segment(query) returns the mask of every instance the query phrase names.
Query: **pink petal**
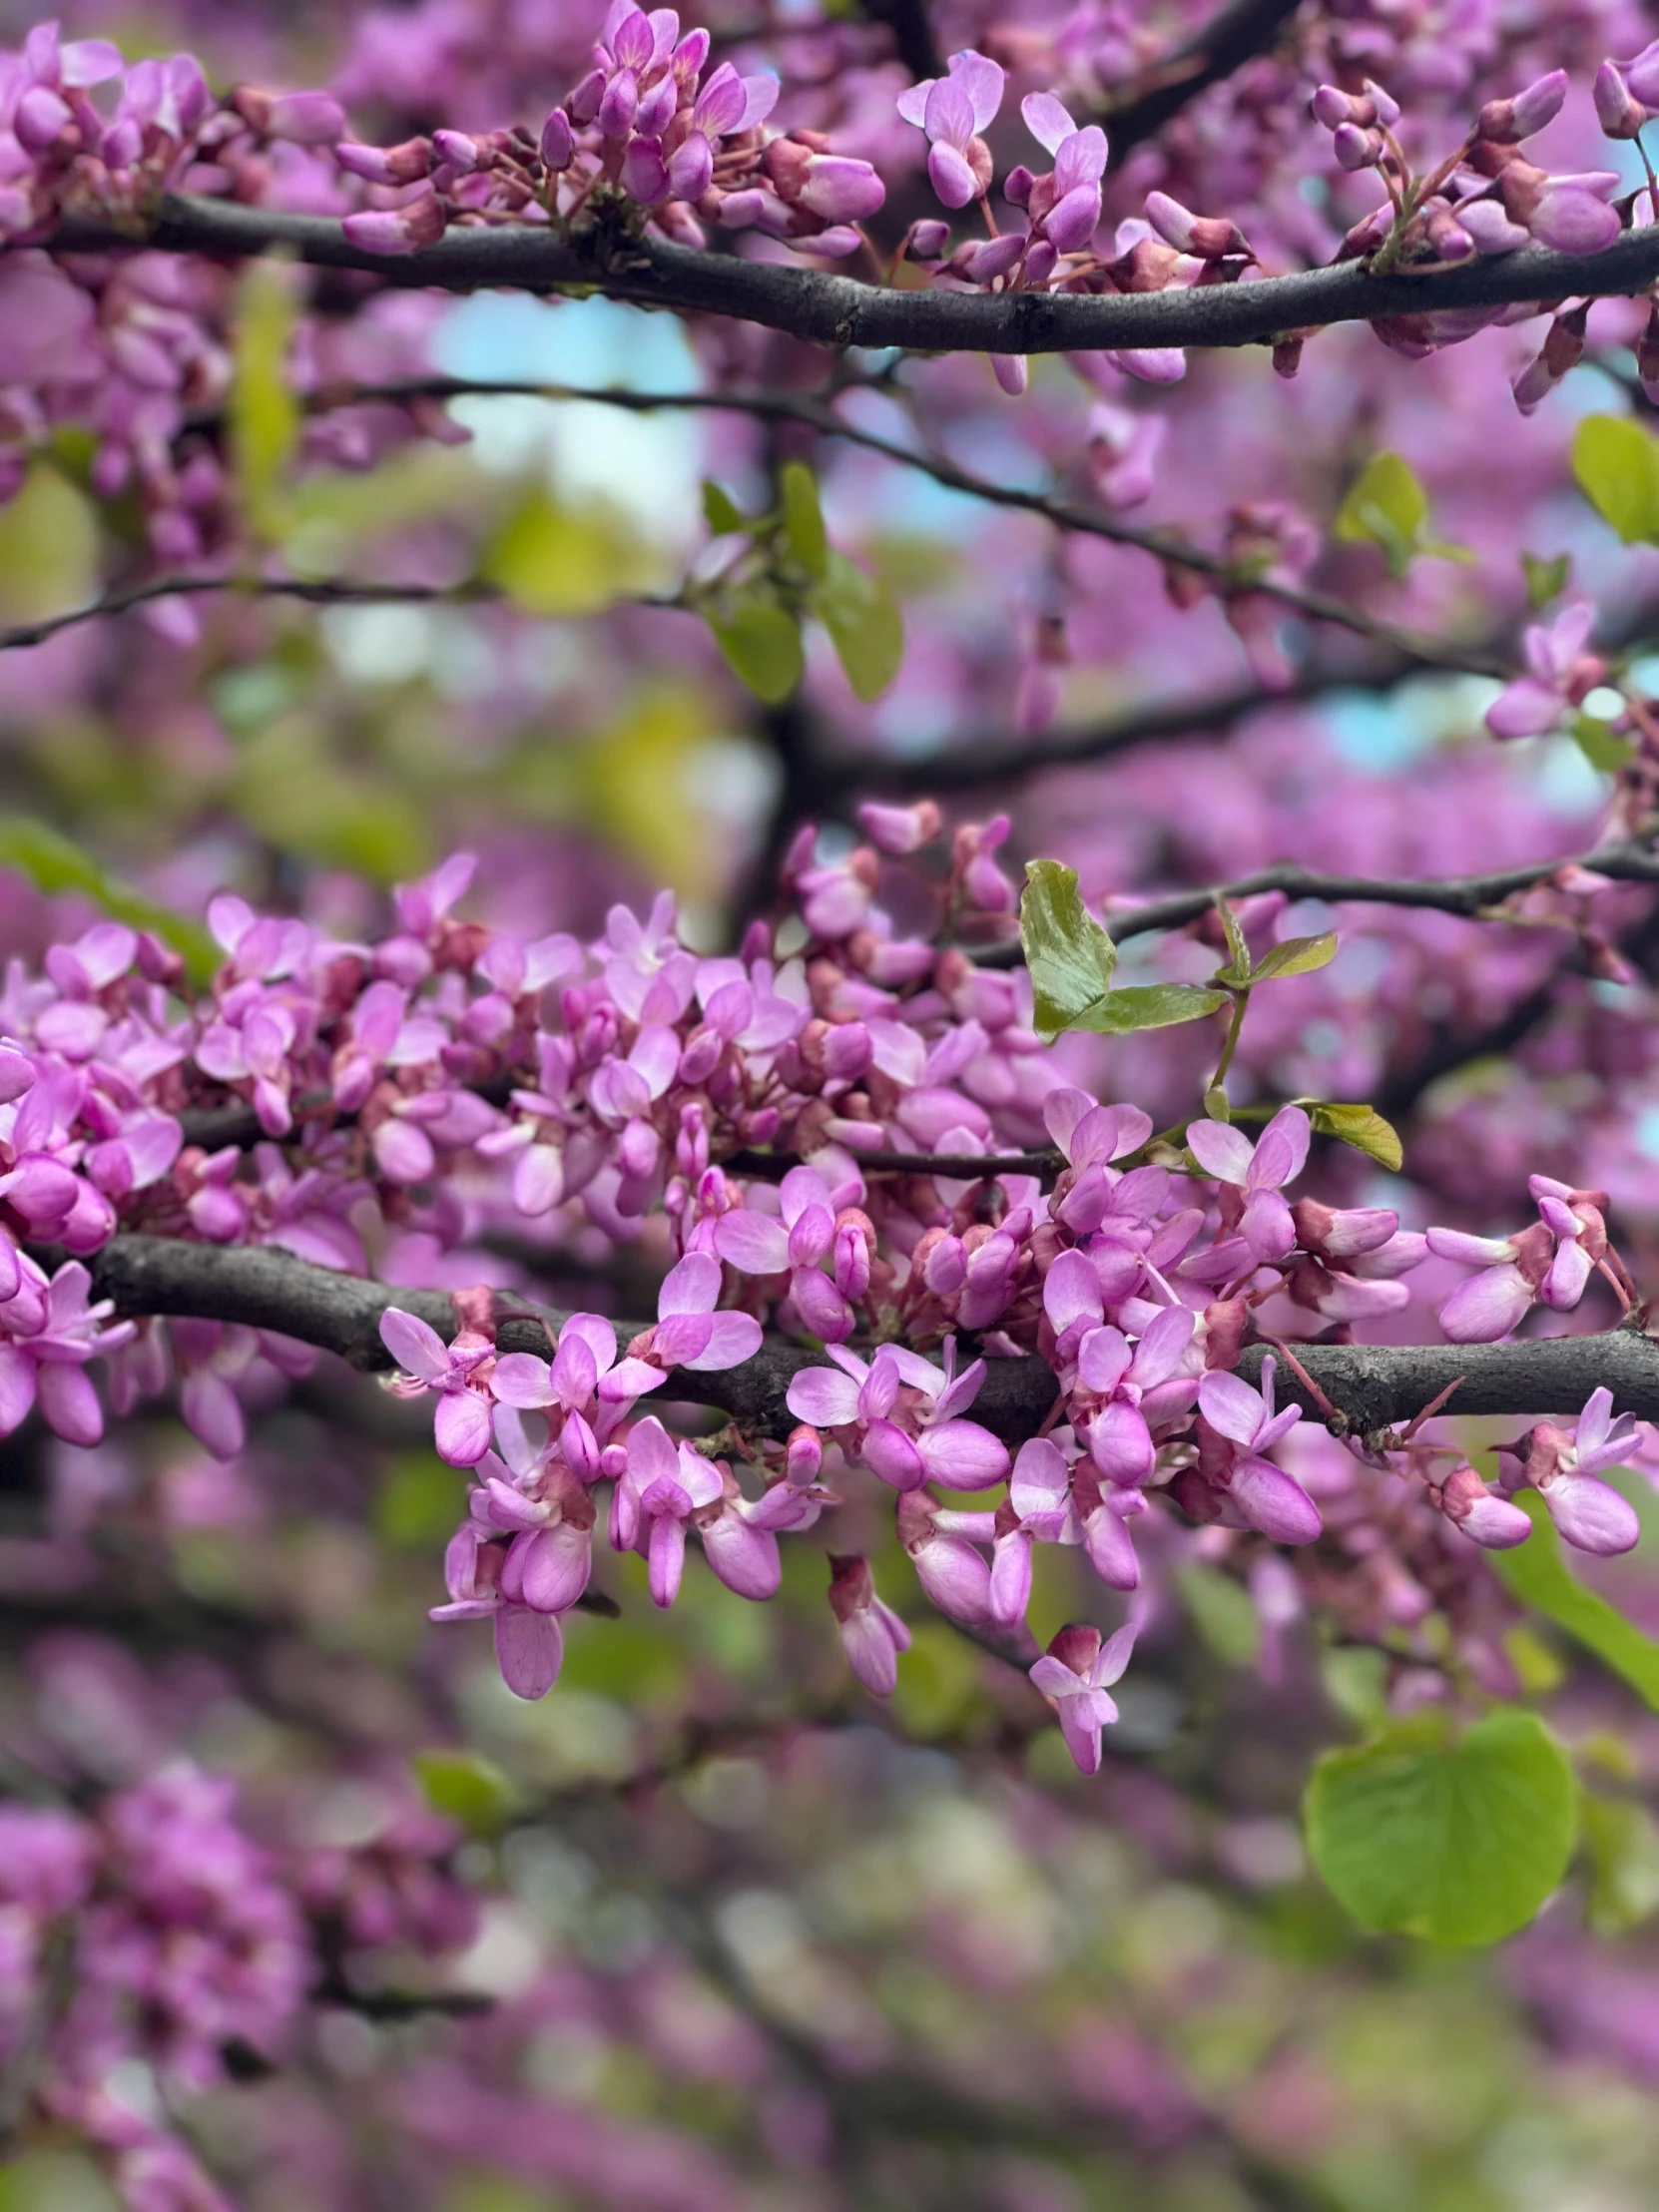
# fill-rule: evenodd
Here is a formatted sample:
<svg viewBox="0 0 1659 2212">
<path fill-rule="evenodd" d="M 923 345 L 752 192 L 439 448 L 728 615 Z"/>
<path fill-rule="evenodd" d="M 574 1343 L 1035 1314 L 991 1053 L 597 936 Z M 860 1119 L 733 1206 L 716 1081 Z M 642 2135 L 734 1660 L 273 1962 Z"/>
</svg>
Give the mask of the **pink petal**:
<svg viewBox="0 0 1659 2212">
<path fill-rule="evenodd" d="M 1634 1509 L 1615 1489 L 1592 1476 L 1564 1473 L 1543 1486 L 1542 1495 L 1551 1517 L 1564 1540 L 1576 1548 L 1601 1556 L 1620 1555 L 1634 1548 L 1640 1538 L 1640 1524 Z M 46 1377 L 42 1375 L 42 1391 L 44 1396 Z"/>
<path fill-rule="evenodd" d="M 957 1491 L 980 1490 L 1003 1480 L 1009 1472 L 1009 1456 L 1005 1445 L 982 1425 L 968 1420 L 952 1419 L 922 1430 L 916 1441 L 929 1478 Z"/>
<path fill-rule="evenodd" d="M 715 1246 L 720 1258 L 747 1274 L 764 1275 L 782 1272 L 790 1263 L 790 1235 L 780 1219 L 738 1208 L 721 1216 L 715 1226 Z"/>
<path fill-rule="evenodd" d="M 1187 1144 L 1202 1170 L 1213 1179 L 1244 1186 L 1252 1164 L 1253 1151 L 1248 1139 L 1239 1128 L 1212 1120 L 1200 1119 L 1189 1124 L 1186 1135 Z"/>
<path fill-rule="evenodd" d="M 503 1681 L 515 1695 L 528 1701 L 538 1700 L 550 1690 L 558 1676 L 562 1660 L 562 1635 L 557 1617 L 510 1604 L 502 1606 L 495 1616 L 495 1644 L 498 1664 Z"/>
<path fill-rule="evenodd" d="M 1295 1545 L 1316 1540 L 1324 1525 L 1314 1501 L 1288 1473 L 1264 1459 L 1250 1457 L 1237 1463 L 1229 1486 L 1232 1498 L 1251 1525 L 1276 1541 Z"/>
<path fill-rule="evenodd" d="M 763 1339 L 760 1323 L 750 1315 L 724 1311 L 712 1316 L 710 1334 L 705 1348 L 696 1356 L 682 1361 L 681 1365 L 694 1372 L 724 1371 L 740 1365 L 759 1353 Z"/>
<path fill-rule="evenodd" d="M 498 1359 L 489 1379 L 490 1391 L 501 1403 L 520 1408 L 540 1408 L 555 1403 L 555 1394 L 551 1386 L 549 1364 L 533 1355 L 513 1354 Z"/>
<path fill-rule="evenodd" d="M 380 1338 L 399 1369 L 413 1377 L 434 1382 L 447 1373 L 451 1364 L 447 1349 L 434 1330 L 422 1320 L 399 1309 L 389 1308 L 381 1317 L 379 1327 Z"/>
<path fill-rule="evenodd" d="M 719 1263 L 711 1254 L 694 1252 L 681 1261 L 666 1278 L 659 1292 L 658 1313 L 660 1319 L 676 1314 L 705 1314 L 713 1310 L 720 1292 L 721 1278 Z"/>
<path fill-rule="evenodd" d="M 490 1445 L 490 1421 L 487 1400 L 470 1390 L 445 1392 L 439 1399 L 434 1417 L 434 1440 L 438 1456 L 451 1466 L 474 1466 Z"/>
<path fill-rule="evenodd" d="M 787 1394 L 788 1409 L 799 1419 L 818 1427 L 832 1427 L 853 1422 L 858 1415 L 858 1384 L 849 1378 L 829 1369 L 806 1369 L 793 1379 Z"/>
</svg>

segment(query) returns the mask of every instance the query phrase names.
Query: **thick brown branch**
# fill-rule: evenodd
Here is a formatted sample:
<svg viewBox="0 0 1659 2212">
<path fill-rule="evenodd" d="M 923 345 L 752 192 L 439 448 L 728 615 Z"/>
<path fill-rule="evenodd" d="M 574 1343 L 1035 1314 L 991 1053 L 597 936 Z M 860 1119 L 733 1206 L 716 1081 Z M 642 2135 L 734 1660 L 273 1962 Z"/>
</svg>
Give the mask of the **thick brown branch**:
<svg viewBox="0 0 1659 2212">
<path fill-rule="evenodd" d="M 1577 258 L 1533 247 L 1419 275 L 1371 276 L 1358 262 L 1252 282 L 1131 295 L 1020 292 L 1000 294 L 889 289 L 837 276 L 641 240 L 603 260 L 537 226 L 459 227 L 429 248 L 389 260 L 351 245 L 337 220 L 171 195 L 148 232 L 133 238 L 82 222 L 64 223 L 50 243 L 61 250 L 106 250 L 128 244 L 236 260 L 281 247 L 315 266 L 372 272 L 390 284 L 468 291 L 496 287 L 543 292 L 586 286 L 638 304 L 732 316 L 830 346 L 1032 353 L 1127 347 L 1213 347 L 1268 342 L 1287 330 L 1442 309 L 1496 306 L 1579 295 L 1635 294 L 1659 276 L 1659 226 L 1634 230 L 1601 253 Z"/>
<path fill-rule="evenodd" d="M 112 1299 L 123 1314 L 192 1316 L 269 1329 L 336 1354 L 365 1371 L 390 1366 L 378 1335 L 379 1317 L 393 1304 L 418 1315 L 447 1338 L 456 1327 L 449 1299 L 440 1293 L 396 1289 L 330 1272 L 272 1249 L 211 1247 L 158 1237 L 122 1234 L 89 1261 L 95 1297 Z M 1611 1334 L 1499 1345 L 1406 1347 L 1315 1346 L 1298 1349 L 1307 1370 L 1359 1430 L 1372 1431 L 1407 1420 L 1448 1384 L 1463 1379 L 1448 1408 L 1455 1413 L 1561 1413 L 1577 1411 L 1597 1385 L 1611 1388 L 1617 1405 L 1647 1419 L 1659 1418 L 1659 1347 L 1637 1330 Z M 676 1371 L 665 1388 L 670 1396 L 723 1409 L 752 1434 L 782 1436 L 795 1424 L 785 1402 L 791 1381 L 805 1368 L 824 1365 L 823 1355 L 775 1343 L 738 1368 L 714 1375 Z M 973 1415 L 1011 1442 L 1034 1433 L 1055 1402 L 1056 1384 L 1051 1371 L 1036 1358 L 991 1361 Z M 539 1318 L 505 1318 L 498 1334 L 504 1350 L 546 1351 L 547 1339 Z M 1246 1352 L 1242 1372 L 1258 1375 L 1263 1347 Z M 1301 1386 L 1287 1374 L 1283 1385 L 1296 1396 Z"/>
</svg>

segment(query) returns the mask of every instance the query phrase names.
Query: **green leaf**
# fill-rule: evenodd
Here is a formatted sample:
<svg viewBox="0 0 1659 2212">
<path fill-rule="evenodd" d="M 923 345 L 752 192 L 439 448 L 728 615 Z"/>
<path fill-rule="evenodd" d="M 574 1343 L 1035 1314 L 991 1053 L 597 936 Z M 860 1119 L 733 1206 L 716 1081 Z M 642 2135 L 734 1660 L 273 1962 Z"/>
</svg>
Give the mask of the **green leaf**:
<svg viewBox="0 0 1659 2212">
<path fill-rule="evenodd" d="M 1237 1668 L 1256 1665 L 1261 1645 L 1261 1620 L 1253 1599 L 1241 1583 L 1204 1562 L 1190 1561 L 1175 1568 L 1175 1579 L 1180 1598 L 1208 1646 L 1223 1663 Z"/>
<path fill-rule="evenodd" d="M 1397 453 L 1385 451 L 1373 457 L 1345 498 L 1335 519 L 1335 536 L 1346 542 L 1372 542 L 1382 547 L 1391 574 L 1402 576 L 1417 550 L 1430 508 L 1425 491 L 1409 464 Z"/>
<path fill-rule="evenodd" d="M 1251 972 L 1251 959 L 1245 936 L 1229 901 L 1224 897 L 1217 896 L 1216 907 L 1221 922 L 1230 956 L 1227 968 L 1222 972 L 1241 984 L 1249 980 Z"/>
<path fill-rule="evenodd" d="M 705 518 L 712 535 L 718 537 L 742 533 L 747 527 L 747 519 L 727 492 L 714 480 L 704 480 L 702 487 L 702 496 Z"/>
<path fill-rule="evenodd" d="M 1400 1139 L 1390 1124 L 1370 1104 L 1319 1102 L 1305 1102 L 1314 1133 L 1332 1136 L 1366 1154 L 1393 1173 L 1401 1169 L 1403 1154 Z"/>
<path fill-rule="evenodd" d="M 1118 953 L 1106 930 L 1084 909 L 1075 870 L 1051 859 L 1029 860 L 1020 913 L 1021 942 L 1033 987 L 1035 1028 L 1046 1043 L 1065 1030 L 1088 1025 L 1086 1017 L 1107 999 Z"/>
<path fill-rule="evenodd" d="M 1328 1752 L 1316 1763 L 1304 1807 L 1310 1854 L 1328 1885 L 1362 1927 L 1373 1932 L 1401 1932 L 1456 1946 L 1492 1943 L 1529 1923 L 1565 1875 L 1575 1836 L 1578 1796 L 1571 1766 L 1560 1745 L 1535 1715 L 1513 1707 L 1495 1709 L 1456 1738 L 1445 1715 L 1430 1712 L 1386 1729 L 1365 1746 Z"/>
<path fill-rule="evenodd" d="M 792 553 L 813 578 L 823 581 L 828 576 L 829 548 L 816 479 L 811 469 L 801 461 L 785 462 L 780 474 L 785 533 Z"/>
<path fill-rule="evenodd" d="M 815 586 L 810 599 L 811 610 L 825 625 L 855 697 L 867 704 L 879 698 L 894 680 L 902 660 L 904 636 L 901 613 L 885 587 L 842 554 L 829 550 L 822 581 Z"/>
<path fill-rule="evenodd" d="M 1659 443 L 1638 424 L 1628 418 L 1600 414 L 1584 417 L 1576 432 L 1572 454 L 1573 473 L 1584 494 L 1625 543 L 1659 542 Z"/>
<path fill-rule="evenodd" d="M 0 815 L 0 864 L 24 873 L 46 894 L 79 893 L 109 914 L 135 928 L 151 931 L 183 956 L 191 981 L 205 985 L 220 964 L 222 954 L 207 929 L 150 899 L 105 869 L 90 853 L 52 828 L 30 817 Z"/>
<path fill-rule="evenodd" d="M 1632 740 L 1616 731 L 1608 722 L 1581 712 L 1575 716 L 1570 728 L 1572 736 L 1591 765 L 1600 773 L 1614 775 L 1636 757 L 1636 747 Z"/>
<path fill-rule="evenodd" d="M 525 611 L 546 619 L 598 613 L 622 595 L 644 588 L 651 576 L 651 556 L 619 517 L 600 507 L 579 510 L 562 505 L 546 488 L 537 487 L 517 505 L 482 554 L 478 572 Z"/>
<path fill-rule="evenodd" d="M 420 1752 L 410 1763 L 428 1804 L 436 1811 L 459 1822 L 475 1835 L 488 1836 L 498 1832 L 510 1814 L 516 1797 L 510 1780 L 493 1762 L 471 1751 L 443 1748 Z"/>
<path fill-rule="evenodd" d="M 1541 611 L 1564 590 L 1571 574 L 1572 562 L 1570 554 L 1563 553 L 1546 560 L 1523 552 L 1519 557 L 1527 587 L 1529 604 L 1534 612 Z"/>
<path fill-rule="evenodd" d="M 289 379 L 289 355 L 295 324 L 291 275 L 285 266 L 268 259 L 250 263 L 238 287 L 234 343 L 234 369 L 228 407 L 233 463 L 245 513 L 257 535 L 268 539 L 281 535 L 286 523 L 285 479 L 298 444 L 302 416 Z"/>
<path fill-rule="evenodd" d="M 1093 1034 L 1122 1034 L 1194 1021 L 1229 1004 L 1229 994 L 1219 989 L 1180 983 L 1161 983 L 1148 986 L 1133 986 L 1115 990 L 1091 1009 L 1087 1017 L 1070 1025 Z"/>
<path fill-rule="evenodd" d="M 1252 982 L 1301 975 L 1326 967 L 1336 957 L 1339 941 L 1335 931 L 1313 936 L 1292 937 L 1281 941 L 1272 947 L 1250 977 Z"/>
<path fill-rule="evenodd" d="M 707 620 L 733 673 L 765 704 L 779 704 L 793 693 L 802 678 L 804 666 L 800 629 L 796 619 L 775 600 L 754 594 L 727 602 L 723 609 L 707 611 Z"/>
<path fill-rule="evenodd" d="M 1514 1549 L 1489 1554 L 1489 1562 L 1512 1596 L 1556 1623 L 1633 1687 L 1651 1709 L 1659 1711 L 1659 1645 L 1627 1621 L 1607 1600 L 1581 1583 L 1565 1564 L 1559 1537 L 1536 1490 L 1522 1489 L 1512 1500 L 1533 1519 L 1533 1535 Z"/>
<path fill-rule="evenodd" d="M 1585 1792 L 1580 1800 L 1580 1815 L 1590 1872 L 1588 1920 L 1595 1933 L 1610 1936 L 1626 1933 L 1648 1918 L 1659 1905 L 1659 1831 L 1644 1806 L 1634 1800 L 1602 1797 Z"/>
</svg>

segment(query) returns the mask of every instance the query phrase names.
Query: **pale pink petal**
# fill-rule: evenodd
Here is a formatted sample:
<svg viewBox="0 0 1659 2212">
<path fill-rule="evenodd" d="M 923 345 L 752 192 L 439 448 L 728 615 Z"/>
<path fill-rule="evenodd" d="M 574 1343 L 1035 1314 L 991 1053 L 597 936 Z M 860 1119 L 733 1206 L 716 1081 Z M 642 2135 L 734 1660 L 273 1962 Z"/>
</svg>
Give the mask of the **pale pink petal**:
<svg viewBox="0 0 1659 2212">
<path fill-rule="evenodd" d="M 517 1696 L 530 1702 L 545 1696 L 557 1679 L 562 1660 L 562 1635 L 556 1615 L 539 1613 L 518 1605 L 503 1605 L 495 1615 L 495 1642 L 498 1665 L 504 1683 Z"/>
<path fill-rule="evenodd" d="M 434 1330 L 422 1320 L 399 1309 L 389 1308 L 380 1318 L 379 1335 L 388 1352 L 402 1371 L 423 1381 L 436 1382 L 448 1373 L 451 1363 L 447 1349 Z"/>
</svg>

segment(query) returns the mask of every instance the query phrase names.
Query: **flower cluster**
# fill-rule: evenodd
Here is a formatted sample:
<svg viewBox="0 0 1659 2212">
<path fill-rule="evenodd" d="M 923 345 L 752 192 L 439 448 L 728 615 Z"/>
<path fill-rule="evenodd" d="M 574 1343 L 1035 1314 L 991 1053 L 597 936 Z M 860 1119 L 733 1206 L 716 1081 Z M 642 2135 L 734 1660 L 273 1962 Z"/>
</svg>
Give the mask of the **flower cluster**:
<svg viewBox="0 0 1659 2212">
<path fill-rule="evenodd" d="M 676 10 L 643 11 L 631 0 L 614 0 L 586 74 L 549 115 L 538 137 L 521 128 L 474 136 L 447 129 L 385 150 L 347 141 L 336 148 L 341 168 L 367 182 L 374 207 L 344 220 L 352 243 L 377 253 L 404 254 L 436 241 L 450 223 L 514 217 L 548 223 L 565 232 L 612 206 L 636 211 L 666 236 L 696 248 L 707 244 L 704 223 L 762 234 L 833 259 L 856 251 L 862 241 L 853 226 L 882 206 L 885 190 L 868 162 L 833 154 L 822 134 L 804 130 L 768 139 L 762 128 L 779 95 L 779 80 L 768 74 L 743 77 L 727 62 L 704 77 L 712 41 L 703 28 L 681 34 Z"/>
<path fill-rule="evenodd" d="M 105 2158 L 126 2202 L 219 2210 L 226 2202 L 186 2145 L 122 2080 L 152 2074 L 165 2092 L 195 2092 L 227 2080 L 236 2066 L 276 2060 L 320 1978 L 318 1926 L 355 1950 L 412 1938 L 434 1952 L 466 1940 L 473 1927 L 470 1900 L 435 1863 L 455 1841 L 451 1826 L 429 1818 L 358 1851 L 277 1856 L 255 1841 L 238 1819 L 235 1784 L 180 1764 L 108 1798 L 95 1814 L 9 1805 L 0 1809 L 0 2047 L 9 2057 L 34 2039 L 25 2093 L 56 2121 L 69 2121 Z M 56 1986 L 71 1949 L 76 1970 L 67 1991 Z"/>
</svg>

